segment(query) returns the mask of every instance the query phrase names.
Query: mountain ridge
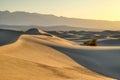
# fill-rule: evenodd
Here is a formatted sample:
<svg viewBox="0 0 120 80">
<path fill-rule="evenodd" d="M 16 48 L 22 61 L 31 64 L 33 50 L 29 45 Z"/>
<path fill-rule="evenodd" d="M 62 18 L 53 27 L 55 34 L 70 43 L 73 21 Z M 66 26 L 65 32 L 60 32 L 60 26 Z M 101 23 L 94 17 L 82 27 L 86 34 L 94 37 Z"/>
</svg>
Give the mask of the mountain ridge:
<svg viewBox="0 0 120 80">
<path fill-rule="evenodd" d="M 36 28 L 41 29 L 45 31 L 103 31 L 105 30 L 99 29 L 87 28 L 75 27 L 62 25 L 56 26 L 43 26 L 29 25 L 31 26 L 23 25 L 0 25 L 0 29 L 6 29 L 11 30 L 22 31 L 26 31 L 32 28 Z"/>
<path fill-rule="evenodd" d="M 0 24 L 9 25 L 30 25 L 45 26 L 50 26 L 63 25 L 76 27 L 91 28 L 102 29 L 107 30 L 105 29 L 110 30 L 118 30 L 120 25 L 120 21 L 112 21 L 100 20 L 88 19 L 72 18 L 65 17 L 61 16 L 57 16 L 50 14 L 45 14 L 33 13 L 21 11 L 9 12 L 11 11 L 0 11 Z"/>
</svg>

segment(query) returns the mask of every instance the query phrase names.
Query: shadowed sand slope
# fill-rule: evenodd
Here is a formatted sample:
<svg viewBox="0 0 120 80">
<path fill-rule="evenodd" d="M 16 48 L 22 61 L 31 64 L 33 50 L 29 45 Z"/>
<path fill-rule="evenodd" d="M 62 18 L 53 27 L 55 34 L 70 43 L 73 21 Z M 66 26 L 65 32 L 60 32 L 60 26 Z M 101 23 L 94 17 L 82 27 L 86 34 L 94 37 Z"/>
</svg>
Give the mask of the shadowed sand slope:
<svg viewBox="0 0 120 80">
<path fill-rule="evenodd" d="M 16 41 L 20 36 L 20 35 L 24 34 L 33 35 L 42 35 L 49 36 L 53 37 L 51 35 L 41 30 L 35 29 L 37 28 L 33 28 L 31 29 L 30 29 L 26 31 L 25 32 L 21 31 L 10 30 L 0 29 L 0 46 L 12 43 Z"/>
<path fill-rule="evenodd" d="M 3 46 L 0 47 L 0 80 L 114 80 L 110 78 L 109 78 L 91 71 L 84 67 L 79 64 L 78 64 L 69 57 L 64 54 L 61 50 L 59 51 L 49 46 L 55 46 L 68 47 L 72 47 L 77 46 L 79 46 L 75 44 L 71 42 L 57 37 L 52 35 L 53 36 L 39 35 L 22 35 L 17 41 L 12 44 L 7 45 Z M 64 48 L 63 51 L 65 51 Z M 74 46 L 72 45 L 74 44 Z"/>
<path fill-rule="evenodd" d="M 101 41 L 98 42 L 99 46 L 120 46 L 120 39 L 110 39 Z"/>
<path fill-rule="evenodd" d="M 0 29 L 0 46 L 3 45 L 11 43 L 17 40 L 22 33 L 21 31 L 16 31 L 6 30 Z"/>
<path fill-rule="evenodd" d="M 100 73 L 104 75 L 118 79 L 120 79 L 120 65 L 119 60 L 120 62 L 120 46 L 119 48 L 117 47 L 109 49 L 109 47 L 98 47 L 97 49 L 93 47 L 93 49 L 90 49 L 90 47 L 85 47 L 87 48 L 81 47 L 77 49 L 75 48 L 69 48 L 63 47 L 53 46 L 51 46 L 57 50 L 62 51 L 60 52 L 64 53 L 80 64 L 92 70 L 93 71 Z"/>
</svg>

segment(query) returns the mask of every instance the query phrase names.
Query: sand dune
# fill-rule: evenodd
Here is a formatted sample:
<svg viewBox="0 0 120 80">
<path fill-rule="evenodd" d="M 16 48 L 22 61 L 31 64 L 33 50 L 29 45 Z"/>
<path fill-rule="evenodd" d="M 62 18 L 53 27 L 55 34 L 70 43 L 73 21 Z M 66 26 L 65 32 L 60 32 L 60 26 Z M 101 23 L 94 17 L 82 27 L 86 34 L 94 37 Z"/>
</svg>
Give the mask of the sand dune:
<svg viewBox="0 0 120 80">
<path fill-rule="evenodd" d="M 65 47 L 66 48 L 73 48 L 73 53 L 71 50 L 70 54 L 74 54 L 77 56 L 76 54 L 82 54 L 80 53 L 74 53 L 74 50 L 76 50 L 76 48 L 79 48 L 79 44 L 78 46 L 76 43 L 62 39 L 58 37 L 51 35 L 53 36 L 41 35 L 28 35 L 23 34 L 25 35 L 21 35 L 19 39 L 15 42 L 11 44 L 2 46 L 0 48 L 0 80 L 113 80 L 112 78 L 108 77 L 102 75 L 92 71 L 88 69 L 83 66 L 79 62 L 77 63 L 73 60 L 74 58 L 70 56 L 69 58 L 64 51 L 66 51 Z M 55 50 L 59 48 L 61 50 Z M 61 49 L 61 47 L 63 48 L 65 49 Z M 81 57 L 78 59 L 82 59 Z M 39 32 L 41 32 L 40 29 Z M 93 64 L 94 68 L 96 65 L 94 66 Z M 87 64 L 86 61 L 85 63 Z M 56 48 L 53 48 L 54 47 Z"/>
</svg>

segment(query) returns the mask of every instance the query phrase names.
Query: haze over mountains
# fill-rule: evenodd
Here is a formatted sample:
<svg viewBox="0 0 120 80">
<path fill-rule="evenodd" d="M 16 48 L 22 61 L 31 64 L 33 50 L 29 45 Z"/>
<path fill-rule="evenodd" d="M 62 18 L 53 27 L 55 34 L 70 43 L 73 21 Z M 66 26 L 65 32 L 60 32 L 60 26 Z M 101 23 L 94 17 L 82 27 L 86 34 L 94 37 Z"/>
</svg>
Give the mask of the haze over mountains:
<svg viewBox="0 0 120 80">
<path fill-rule="evenodd" d="M 30 25 L 45 26 L 57 26 L 61 27 L 59 25 L 71 26 L 73 27 L 88 28 L 98 29 L 111 30 L 120 30 L 120 21 L 113 21 L 97 20 L 84 19 L 74 18 L 69 18 L 60 16 L 60 17 L 53 15 L 49 14 L 45 14 L 31 13 L 19 11 L 14 12 L 4 11 L 0 11 L 0 24 L 3 25 Z"/>
</svg>

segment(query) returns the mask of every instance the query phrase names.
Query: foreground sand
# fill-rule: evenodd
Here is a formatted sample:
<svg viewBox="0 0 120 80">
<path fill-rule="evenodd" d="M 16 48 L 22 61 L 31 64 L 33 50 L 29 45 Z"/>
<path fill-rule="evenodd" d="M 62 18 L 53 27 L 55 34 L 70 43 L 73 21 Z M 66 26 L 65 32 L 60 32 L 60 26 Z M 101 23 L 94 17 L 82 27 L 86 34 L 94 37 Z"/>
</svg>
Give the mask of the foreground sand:
<svg viewBox="0 0 120 80">
<path fill-rule="evenodd" d="M 0 47 L 0 80 L 114 80 L 111 78 L 109 78 L 94 72 L 82 66 L 74 61 L 69 57 L 63 53 L 58 50 L 57 50 L 49 46 L 66 47 L 71 48 L 75 47 L 79 48 L 80 47 L 76 44 L 60 38 L 54 36 L 38 35 L 22 35 L 17 41 L 11 44 L 3 46 Z M 63 51 L 65 51 L 64 48 Z"/>
</svg>

